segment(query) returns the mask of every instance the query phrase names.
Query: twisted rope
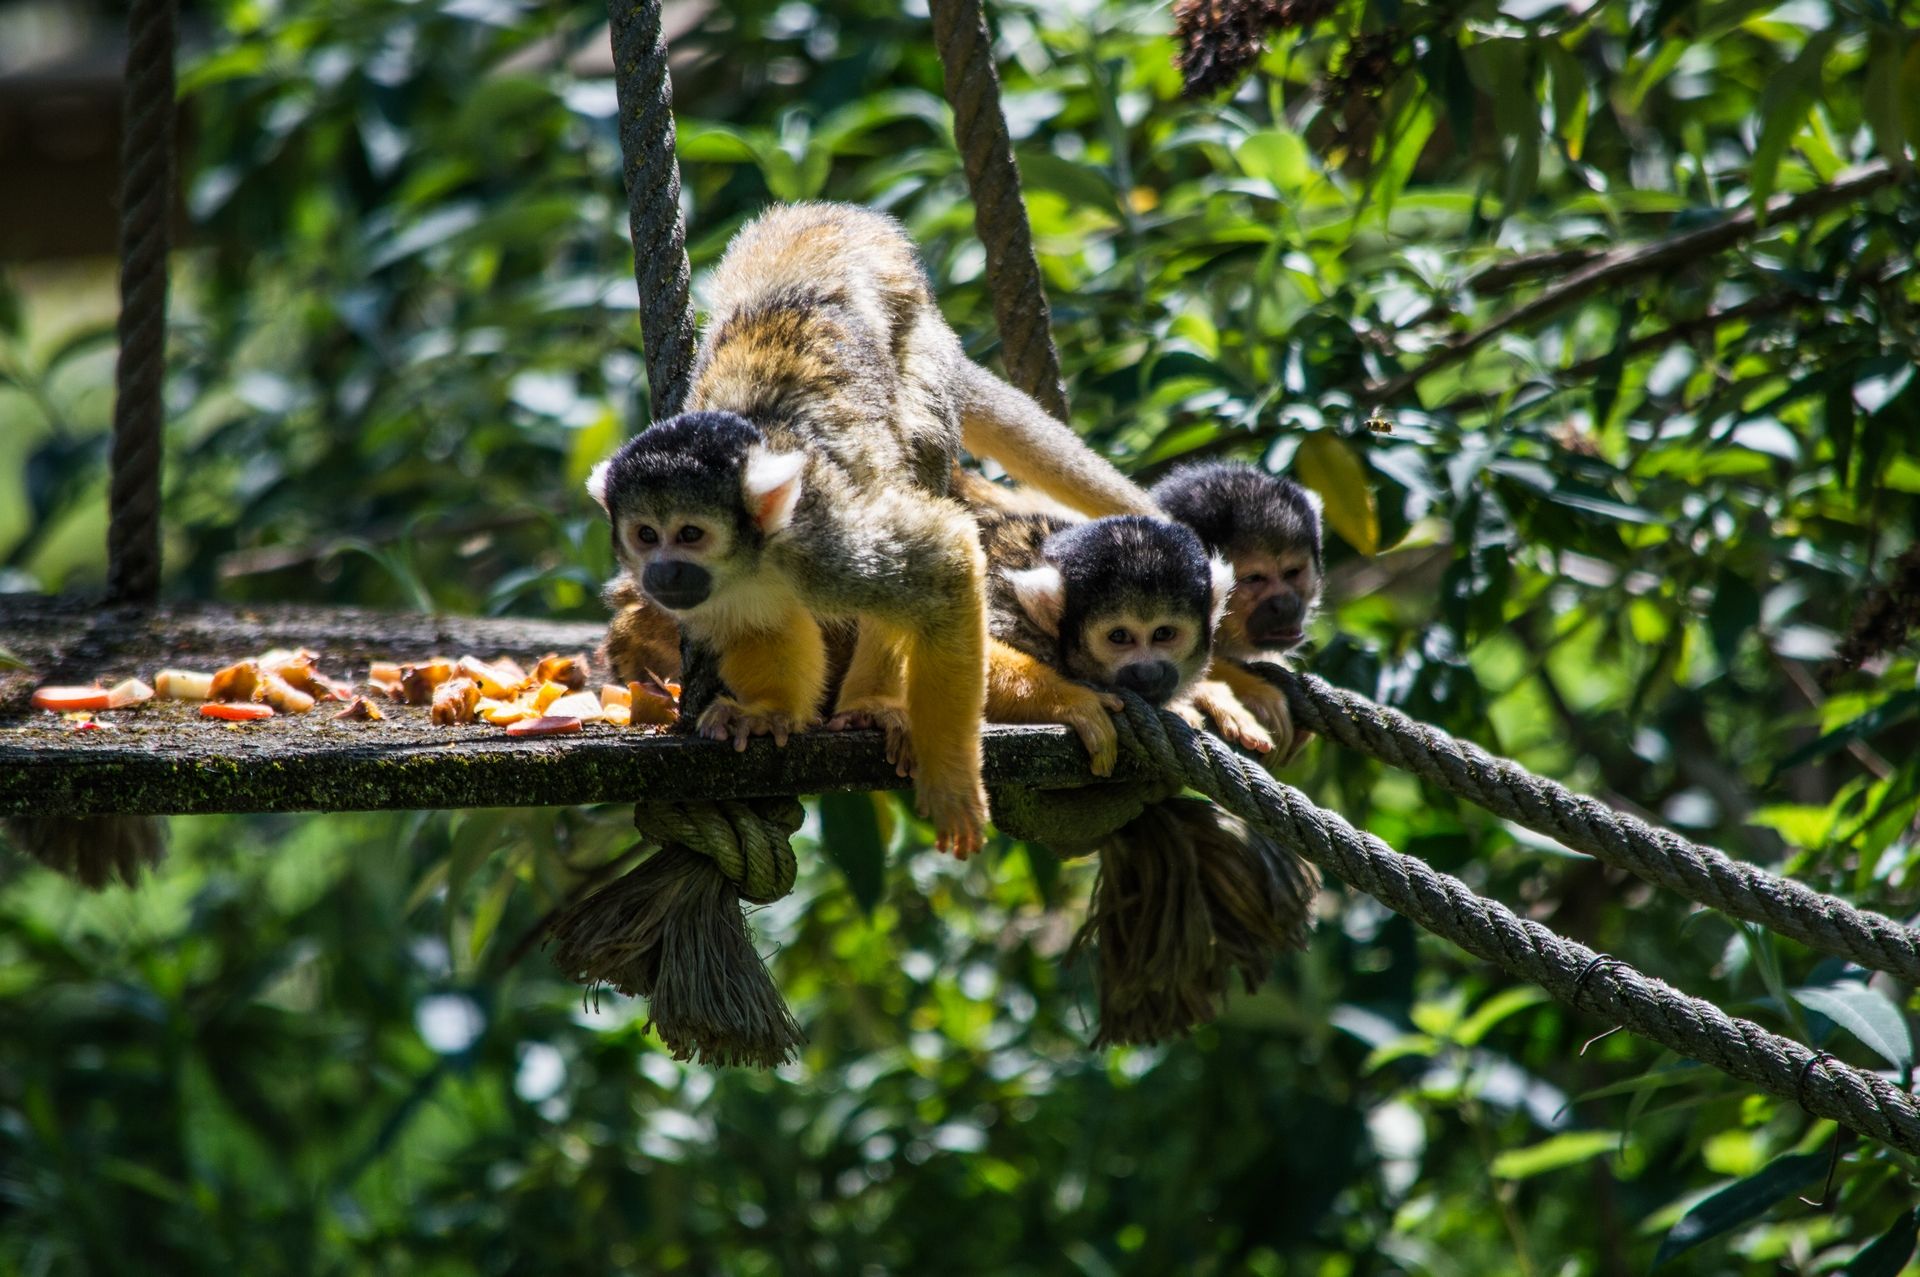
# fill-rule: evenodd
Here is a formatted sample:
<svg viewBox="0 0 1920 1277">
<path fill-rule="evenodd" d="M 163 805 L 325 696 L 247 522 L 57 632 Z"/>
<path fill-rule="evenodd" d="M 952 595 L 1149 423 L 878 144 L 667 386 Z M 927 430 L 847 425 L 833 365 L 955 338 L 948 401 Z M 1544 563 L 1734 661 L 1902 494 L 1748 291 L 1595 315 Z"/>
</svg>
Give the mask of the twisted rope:
<svg viewBox="0 0 1920 1277">
<path fill-rule="evenodd" d="M 135 0 L 129 14 L 129 46 L 124 85 L 119 237 L 121 306 L 117 323 L 119 343 L 112 442 L 110 453 L 109 592 L 117 601 L 150 602 L 158 596 L 160 572 L 159 527 L 166 329 L 167 269 L 174 187 L 175 94 L 174 54 L 177 0 Z"/>
<path fill-rule="evenodd" d="M 1477 896 L 1465 884 L 1389 847 L 1281 784 L 1217 740 L 1128 694 L 1125 716 L 1115 718 L 1123 744 L 1328 872 L 1467 951 L 1541 987 L 1568 1006 L 1601 1013 L 1635 1034 L 1767 1091 L 1862 1134 L 1910 1152 L 1920 1151 L 1920 1110 L 1913 1096 L 1874 1073 L 1848 1066 L 1676 989 L 1516 915 L 1500 903 Z"/>
<path fill-rule="evenodd" d="M 1040 277 L 1010 137 L 1002 110 L 991 37 L 980 0 L 931 0 L 931 18 L 946 85 L 946 95 L 954 111 L 956 136 L 974 203 L 977 235 L 985 248 L 988 280 L 1002 346 L 1002 358 L 1011 380 L 1053 416 L 1064 421 L 1068 415 L 1057 352 L 1050 331 L 1050 311 Z"/>
<path fill-rule="evenodd" d="M 1518 764 L 1318 678 L 1267 664 L 1253 667 L 1287 694 L 1295 724 L 1414 774 L 1493 812 L 1694 901 L 1867 967 L 1920 984 L 1920 933 L 1888 918 L 1692 842 L 1527 771 Z"/>
<path fill-rule="evenodd" d="M 608 0 L 623 159 L 623 178 L 627 193 L 652 420 L 660 420 L 675 413 L 688 394 L 696 337 L 675 144 L 672 91 L 658 0 Z"/>
<path fill-rule="evenodd" d="M 635 809 L 635 826 L 649 841 L 680 844 L 711 859 L 748 901 L 767 904 L 784 896 L 793 888 L 798 866 L 789 841 L 804 819 L 804 809 L 797 798 L 783 797 L 748 801 L 678 803 L 670 802 L 642 802 Z"/>
</svg>

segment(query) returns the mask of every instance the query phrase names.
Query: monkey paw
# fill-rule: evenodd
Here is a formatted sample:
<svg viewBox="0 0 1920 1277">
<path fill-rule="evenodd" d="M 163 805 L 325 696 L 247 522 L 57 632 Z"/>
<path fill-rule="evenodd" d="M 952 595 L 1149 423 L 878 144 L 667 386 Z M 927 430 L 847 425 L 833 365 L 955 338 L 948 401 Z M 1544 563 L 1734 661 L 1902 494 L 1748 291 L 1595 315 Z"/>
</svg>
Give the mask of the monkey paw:
<svg viewBox="0 0 1920 1277">
<path fill-rule="evenodd" d="M 915 773 L 917 765 L 904 707 L 895 702 L 863 699 L 842 704 L 825 725 L 828 730 L 878 729 L 885 733 L 885 755 L 889 763 L 894 764 L 898 777 L 909 777 Z"/>
<path fill-rule="evenodd" d="M 934 824 L 936 849 L 954 854 L 956 858 L 963 861 L 983 848 L 988 809 L 984 788 L 977 781 L 964 780 L 954 785 L 939 785 L 922 781 L 917 788 L 917 811 Z"/>
<path fill-rule="evenodd" d="M 697 728 L 700 736 L 716 740 L 733 740 L 736 751 L 744 751 L 750 738 L 757 736 L 772 736 L 776 745 L 784 747 L 793 733 L 806 730 L 811 724 L 806 720 L 767 706 L 748 707 L 729 697 L 722 696 L 715 699 L 698 720 Z"/>
<path fill-rule="evenodd" d="M 1196 686 L 1192 696 L 1192 705 L 1212 720 L 1215 731 L 1228 742 L 1261 754 L 1268 754 L 1275 749 L 1276 741 L 1267 731 L 1256 714 L 1226 685 L 1211 680 Z"/>
<path fill-rule="evenodd" d="M 1095 776 L 1111 776 L 1117 760 L 1117 734 L 1111 715 L 1124 709 L 1124 702 L 1111 694 L 1088 692 L 1085 697 L 1071 700 L 1061 706 L 1058 721 L 1070 727 L 1078 734 L 1090 757 L 1090 767 Z"/>
</svg>

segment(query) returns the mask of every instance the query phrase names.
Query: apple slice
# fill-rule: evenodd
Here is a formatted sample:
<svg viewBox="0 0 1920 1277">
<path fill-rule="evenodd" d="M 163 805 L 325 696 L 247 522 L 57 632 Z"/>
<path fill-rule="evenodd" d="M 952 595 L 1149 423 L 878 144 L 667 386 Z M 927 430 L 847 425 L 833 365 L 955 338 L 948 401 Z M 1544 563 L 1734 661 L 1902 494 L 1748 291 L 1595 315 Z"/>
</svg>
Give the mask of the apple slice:
<svg viewBox="0 0 1920 1277">
<path fill-rule="evenodd" d="M 200 714 L 204 717 L 233 722 L 258 721 L 274 717 L 275 713 L 271 706 L 254 702 L 209 702 L 201 705 Z"/>
</svg>

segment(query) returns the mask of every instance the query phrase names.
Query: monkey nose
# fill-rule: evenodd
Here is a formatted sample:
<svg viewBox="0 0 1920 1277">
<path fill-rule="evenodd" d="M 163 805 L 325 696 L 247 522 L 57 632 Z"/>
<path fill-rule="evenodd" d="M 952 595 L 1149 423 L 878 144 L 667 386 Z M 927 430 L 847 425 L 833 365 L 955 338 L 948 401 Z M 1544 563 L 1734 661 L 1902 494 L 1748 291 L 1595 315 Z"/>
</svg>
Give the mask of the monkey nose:
<svg viewBox="0 0 1920 1277">
<path fill-rule="evenodd" d="M 1303 628 L 1305 609 L 1301 601 L 1294 595 L 1275 595 L 1262 602 L 1248 619 L 1247 632 L 1254 643 L 1265 648 L 1283 650 L 1299 644 L 1304 637 Z"/>
<path fill-rule="evenodd" d="M 704 602 L 711 592 L 711 575 L 706 569 L 696 564 L 680 560 L 661 560 L 647 565 L 641 583 L 646 594 L 670 610 L 688 610 Z"/>
<path fill-rule="evenodd" d="M 1170 661 L 1137 661 L 1122 667 L 1115 675 L 1115 680 L 1120 688 L 1134 692 L 1156 706 L 1170 698 L 1179 680 L 1179 670 Z"/>
</svg>

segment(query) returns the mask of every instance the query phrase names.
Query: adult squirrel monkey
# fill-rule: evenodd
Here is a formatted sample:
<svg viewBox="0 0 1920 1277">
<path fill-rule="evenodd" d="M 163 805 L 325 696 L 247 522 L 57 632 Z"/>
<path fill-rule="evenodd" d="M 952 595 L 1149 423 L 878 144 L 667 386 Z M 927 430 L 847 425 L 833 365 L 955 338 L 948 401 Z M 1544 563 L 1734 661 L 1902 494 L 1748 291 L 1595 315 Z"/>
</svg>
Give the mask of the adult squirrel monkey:
<svg viewBox="0 0 1920 1277">
<path fill-rule="evenodd" d="M 892 218 L 841 204 L 802 204 L 774 208 L 738 232 L 709 282 L 710 314 L 685 410 L 637 435 L 594 471 L 587 487 L 608 513 L 618 560 L 647 599 L 715 653 L 727 691 L 699 716 L 699 732 L 744 746 L 752 735 L 772 735 L 778 744 L 817 723 L 828 675 L 821 624 L 858 621 L 858 638 L 833 716 L 839 727 L 876 723 L 908 737 L 919 808 L 935 825 L 937 845 L 964 857 L 981 846 L 987 807 L 981 776 L 980 729 L 986 690 L 985 564 L 973 521 L 947 491 L 963 445 L 1060 500 L 1094 513 L 1151 512 L 1151 500 L 1036 404 L 970 361 L 940 312 L 911 242 Z"/>
</svg>

